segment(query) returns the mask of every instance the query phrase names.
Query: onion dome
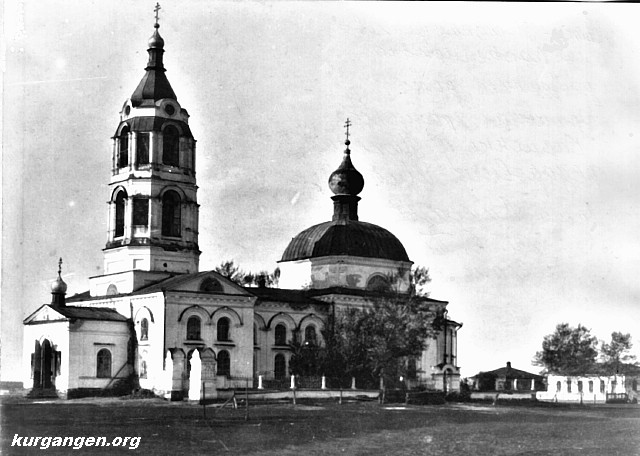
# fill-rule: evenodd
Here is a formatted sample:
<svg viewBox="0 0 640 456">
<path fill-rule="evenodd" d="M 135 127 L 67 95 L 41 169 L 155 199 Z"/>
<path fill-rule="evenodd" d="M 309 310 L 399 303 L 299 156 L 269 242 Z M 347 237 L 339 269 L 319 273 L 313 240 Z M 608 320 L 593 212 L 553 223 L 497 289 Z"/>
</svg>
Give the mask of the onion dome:
<svg viewBox="0 0 640 456">
<path fill-rule="evenodd" d="M 67 285 L 62 279 L 59 275 L 58 277 L 51 285 L 51 292 L 57 294 L 65 294 L 67 290 Z"/>
<path fill-rule="evenodd" d="M 343 160 L 339 167 L 329 176 L 329 186 L 332 192 L 336 195 L 345 195 L 356 196 L 361 192 L 364 186 L 364 179 L 362 175 L 353 165 L 351 161 L 349 145 L 350 145 L 350 141 L 346 139 L 345 144 L 347 147 L 344 152 Z"/>
<path fill-rule="evenodd" d="M 159 24 L 155 23 L 157 24 L 154 25 L 155 29 L 154 33 L 148 42 L 148 47 L 150 48 L 163 49 L 164 45 L 164 41 L 163 39 L 158 32 Z"/>
<path fill-rule="evenodd" d="M 61 276 L 61 272 L 62 258 L 60 258 L 58 264 L 58 276 L 54 282 L 53 281 L 51 285 L 52 301 L 52 305 L 60 307 L 65 307 L 65 296 L 67 289 L 67 284 L 62 280 Z"/>
</svg>

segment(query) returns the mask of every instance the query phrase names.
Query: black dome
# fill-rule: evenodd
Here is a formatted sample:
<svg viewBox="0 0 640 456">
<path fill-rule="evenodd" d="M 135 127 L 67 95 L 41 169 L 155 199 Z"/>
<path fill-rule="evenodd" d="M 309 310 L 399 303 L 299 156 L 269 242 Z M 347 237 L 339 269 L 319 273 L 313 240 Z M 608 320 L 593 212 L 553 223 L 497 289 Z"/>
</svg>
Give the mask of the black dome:
<svg viewBox="0 0 640 456">
<path fill-rule="evenodd" d="M 375 258 L 397 261 L 410 261 L 402 244 L 393 234 L 381 227 L 369 223 L 351 220 L 335 220 L 313 226 L 303 231 L 293 238 L 284 252 L 281 261 L 291 261 L 328 256 L 341 255 Z"/>
</svg>

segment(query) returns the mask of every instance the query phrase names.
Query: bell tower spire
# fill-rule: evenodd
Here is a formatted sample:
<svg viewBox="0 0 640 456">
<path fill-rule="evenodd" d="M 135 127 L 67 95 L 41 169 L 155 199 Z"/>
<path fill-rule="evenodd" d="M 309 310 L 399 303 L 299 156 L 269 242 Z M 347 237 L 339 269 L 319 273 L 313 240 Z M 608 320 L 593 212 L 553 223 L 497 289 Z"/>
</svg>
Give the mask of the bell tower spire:
<svg viewBox="0 0 640 456">
<path fill-rule="evenodd" d="M 120 120 L 113 137 L 113 155 L 110 185 L 108 238 L 104 251 L 105 274 L 116 274 L 128 271 L 163 274 L 197 272 L 200 252 L 198 245 L 198 218 L 197 189 L 195 173 L 195 140 L 188 125 L 189 115 L 186 109 L 182 108 L 166 76 L 163 60 L 165 42 L 159 32 L 159 18 L 160 4 L 155 5 L 154 31 L 148 42 L 148 60 L 144 75 L 131 96 L 124 104 L 120 113 Z M 119 292 L 135 289 L 135 284 L 124 290 L 118 285 Z"/>
</svg>

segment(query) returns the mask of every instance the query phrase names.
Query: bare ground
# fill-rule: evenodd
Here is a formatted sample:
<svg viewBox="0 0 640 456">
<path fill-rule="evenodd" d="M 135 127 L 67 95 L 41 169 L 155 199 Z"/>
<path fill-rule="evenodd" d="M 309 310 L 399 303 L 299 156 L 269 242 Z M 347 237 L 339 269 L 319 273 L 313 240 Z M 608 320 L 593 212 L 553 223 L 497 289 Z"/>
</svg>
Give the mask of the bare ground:
<svg viewBox="0 0 640 456">
<path fill-rule="evenodd" d="M 209 406 L 204 417 L 202 407 L 193 404 L 168 402 L 157 399 L 138 400 L 94 399 L 63 401 L 5 400 L 2 405 L 0 448 L 3 454 L 32 454 L 43 451 L 47 454 L 126 454 L 137 453 L 168 455 L 178 454 L 325 455 L 343 454 L 354 455 L 640 455 L 640 405 L 610 407 L 600 406 L 494 406 L 483 404 L 451 404 L 440 406 L 381 406 L 375 403 L 352 403 L 341 405 L 332 402 L 297 404 L 257 404 L 249 407 L 247 421 L 244 408 L 216 410 Z M 118 436 L 141 436 L 139 448 L 87 447 L 78 450 L 50 446 L 47 450 L 10 446 L 15 433 L 21 436 L 106 436 L 109 441 Z"/>
</svg>

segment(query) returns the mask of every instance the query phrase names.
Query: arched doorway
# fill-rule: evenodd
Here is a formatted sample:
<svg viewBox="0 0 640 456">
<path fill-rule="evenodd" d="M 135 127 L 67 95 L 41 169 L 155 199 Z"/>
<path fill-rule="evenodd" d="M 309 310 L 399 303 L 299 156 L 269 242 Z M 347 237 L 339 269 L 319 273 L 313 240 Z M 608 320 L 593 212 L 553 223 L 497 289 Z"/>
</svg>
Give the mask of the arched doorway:
<svg viewBox="0 0 640 456">
<path fill-rule="evenodd" d="M 41 342 L 36 340 L 34 350 L 32 357 L 33 388 L 51 389 L 55 387 L 55 377 L 59 368 L 60 358 L 59 353 L 54 350 L 52 345 L 48 338 Z"/>
</svg>

